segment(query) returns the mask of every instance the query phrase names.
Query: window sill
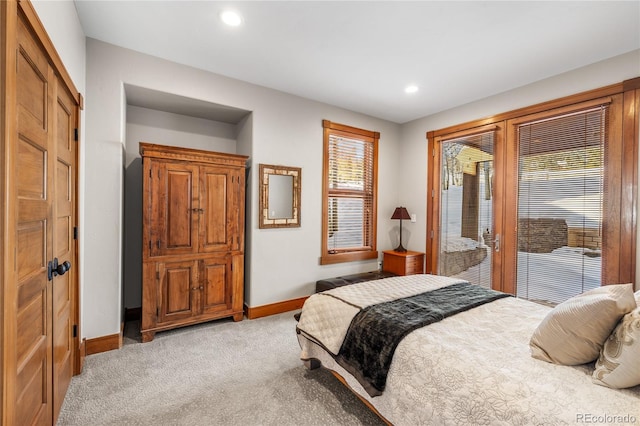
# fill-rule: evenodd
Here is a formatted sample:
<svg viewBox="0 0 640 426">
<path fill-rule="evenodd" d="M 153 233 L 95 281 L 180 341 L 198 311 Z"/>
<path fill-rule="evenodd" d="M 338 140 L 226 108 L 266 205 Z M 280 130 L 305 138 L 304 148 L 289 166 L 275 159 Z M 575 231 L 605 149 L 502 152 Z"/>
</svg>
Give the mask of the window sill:
<svg viewBox="0 0 640 426">
<path fill-rule="evenodd" d="M 378 251 L 362 251 L 360 252 L 352 252 L 333 254 L 324 254 L 320 259 L 320 264 L 323 265 L 363 260 L 378 259 Z"/>
</svg>

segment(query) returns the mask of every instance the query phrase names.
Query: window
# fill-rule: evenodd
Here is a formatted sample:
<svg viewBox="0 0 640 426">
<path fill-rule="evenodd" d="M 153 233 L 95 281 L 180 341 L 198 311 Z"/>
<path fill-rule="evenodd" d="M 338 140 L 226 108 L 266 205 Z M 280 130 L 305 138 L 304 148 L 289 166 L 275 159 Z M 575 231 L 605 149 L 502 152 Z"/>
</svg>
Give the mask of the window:
<svg viewBox="0 0 640 426">
<path fill-rule="evenodd" d="M 324 120 L 323 203 L 322 249 L 321 264 L 327 264 L 377 258 L 376 244 L 377 168 L 377 149 L 379 133 L 334 123 Z"/>
</svg>

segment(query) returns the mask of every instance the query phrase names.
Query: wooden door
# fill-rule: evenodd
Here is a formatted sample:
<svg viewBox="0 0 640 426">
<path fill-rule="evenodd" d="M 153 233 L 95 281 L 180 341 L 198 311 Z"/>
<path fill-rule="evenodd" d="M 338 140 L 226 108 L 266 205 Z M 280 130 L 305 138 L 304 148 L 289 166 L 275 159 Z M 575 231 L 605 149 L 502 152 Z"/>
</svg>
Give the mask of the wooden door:
<svg viewBox="0 0 640 426">
<path fill-rule="evenodd" d="M 0 103 L 3 156 L 0 161 L 3 201 L 2 206 L 3 230 L 1 235 L 3 259 L 0 264 L 1 348 L 2 373 L 0 423 L 10 425 L 18 424 L 45 425 L 55 424 L 72 374 L 80 370 L 79 344 L 73 332 L 77 326 L 78 280 L 75 270 L 77 243 L 74 232 L 77 212 L 77 148 L 76 135 L 81 99 L 29 1 L 17 2 L 0 2 L 0 49 L 3 53 L 0 89 Z M 55 262 L 63 266 L 54 268 Z"/>
<path fill-rule="evenodd" d="M 15 377 L 15 388 L 11 389 L 15 403 L 14 419 L 17 424 L 52 424 L 56 421 L 74 369 L 74 346 L 73 331 L 75 319 L 75 269 L 76 249 L 73 232 L 76 222 L 76 129 L 78 110 L 77 101 L 67 92 L 65 82 L 57 76 L 44 50 L 23 20 L 19 19 L 17 24 L 16 105 L 16 138 L 11 140 L 14 171 L 10 178 L 15 184 L 15 195 L 17 204 L 15 230 L 16 284 L 15 331 L 15 370 L 6 373 Z"/>
<path fill-rule="evenodd" d="M 48 278 L 47 268 L 49 260 L 53 259 L 53 223 L 51 219 L 54 191 L 55 150 L 52 132 L 55 125 L 54 103 L 56 87 L 56 79 L 46 57 L 23 22 L 19 19 L 17 35 L 19 50 L 17 61 L 17 133 L 15 155 L 17 210 L 16 245 L 17 279 L 16 334 L 17 338 L 15 371 L 10 373 L 15 374 L 15 421 L 24 424 L 52 424 L 52 282 Z"/>
<path fill-rule="evenodd" d="M 224 311 L 232 308 L 232 284 L 231 279 L 232 275 L 231 270 L 231 255 L 221 257 L 214 257 L 201 260 L 201 285 L 202 289 L 200 295 L 202 303 L 202 312 L 206 314 Z"/>
<path fill-rule="evenodd" d="M 159 256 L 196 253 L 198 248 L 198 224 L 199 210 L 197 204 L 198 167 L 187 163 L 153 160 L 150 166 L 148 179 L 150 179 L 149 192 L 146 196 L 150 197 L 151 220 L 149 240 L 147 242 L 151 256 Z"/>
<path fill-rule="evenodd" d="M 240 213 L 238 195 L 240 180 L 238 172 L 232 169 L 212 166 L 201 166 L 200 171 L 200 196 L 199 203 L 200 207 L 199 248 L 200 253 L 239 250 L 240 240 L 238 234 L 238 217 Z"/>
<path fill-rule="evenodd" d="M 53 172 L 54 188 L 53 249 L 54 262 L 58 264 L 59 274 L 53 278 L 53 298 L 52 302 L 53 316 L 52 320 L 53 334 L 53 386 L 54 420 L 56 420 L 73 373 L 74 360 L 73 355 L 73 311 L 74 285 L 76 277 L 74 229 L 75 225 L 76 163 L 76 112 L 74 102 L 62 84 L 58 84 L 55 109 L 55 164 Z"/>
<path fill-rule="evenodd" d="M 200 312 L 198 300 L 198 294 L 201 289 L 198 278 L 198 261 L 192 260 L 186 261 L 162 262 L 157 264 L 159 281 L 160 293 L 158 298 L 157 319 L 157 323 L 163 323 L 187 319 Z"/>
</svg>

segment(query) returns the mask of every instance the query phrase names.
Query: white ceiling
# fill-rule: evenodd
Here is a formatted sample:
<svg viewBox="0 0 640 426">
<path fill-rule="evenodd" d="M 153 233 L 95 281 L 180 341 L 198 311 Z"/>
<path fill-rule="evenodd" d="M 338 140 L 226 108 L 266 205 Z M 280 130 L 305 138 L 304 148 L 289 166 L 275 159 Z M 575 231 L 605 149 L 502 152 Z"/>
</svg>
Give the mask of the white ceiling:
<svg viewBox="0 0 640 426">
<path fill-rule="evenodd" d="M 106 1 L 74 0 L 86 36 L 134 50 L 216 73 L 399 123 L 403 123 L 640 48 L 640 1 L 497 1 L 448 1 L 287 1 Z M 220 12 L 232 8 L 243 16 L 243 25 L 234 28 L 225 26 L 219 19 Z M 412 95 L 403 92 L 408 84 L 416 84 L 420 90 Z"/>
</svg>

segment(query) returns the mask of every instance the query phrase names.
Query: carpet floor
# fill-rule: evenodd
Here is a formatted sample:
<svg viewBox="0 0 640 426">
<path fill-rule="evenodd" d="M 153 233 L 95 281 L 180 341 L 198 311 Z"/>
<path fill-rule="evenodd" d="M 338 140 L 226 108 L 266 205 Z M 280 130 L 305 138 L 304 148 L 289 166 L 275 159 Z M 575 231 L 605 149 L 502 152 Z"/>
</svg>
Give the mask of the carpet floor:
<svg viewBox="0 0 640 426">
<path fill-rule="evenodd" d="M 307 370 L 299 359 L 299 347 L 295 332 L 295 321 L 291 312 L 258 319 L 241 321 L 221 320 L 159 333 L 152 342 L 141 344 L 136 323 L 127 323 L 124 346 L 118 350 L 87 356 L 82 374 L 72 379 L 57 425 L 302 425 L 380 425 L 384 424 L 362 402 L 325 369 Z"/>
</svg>

